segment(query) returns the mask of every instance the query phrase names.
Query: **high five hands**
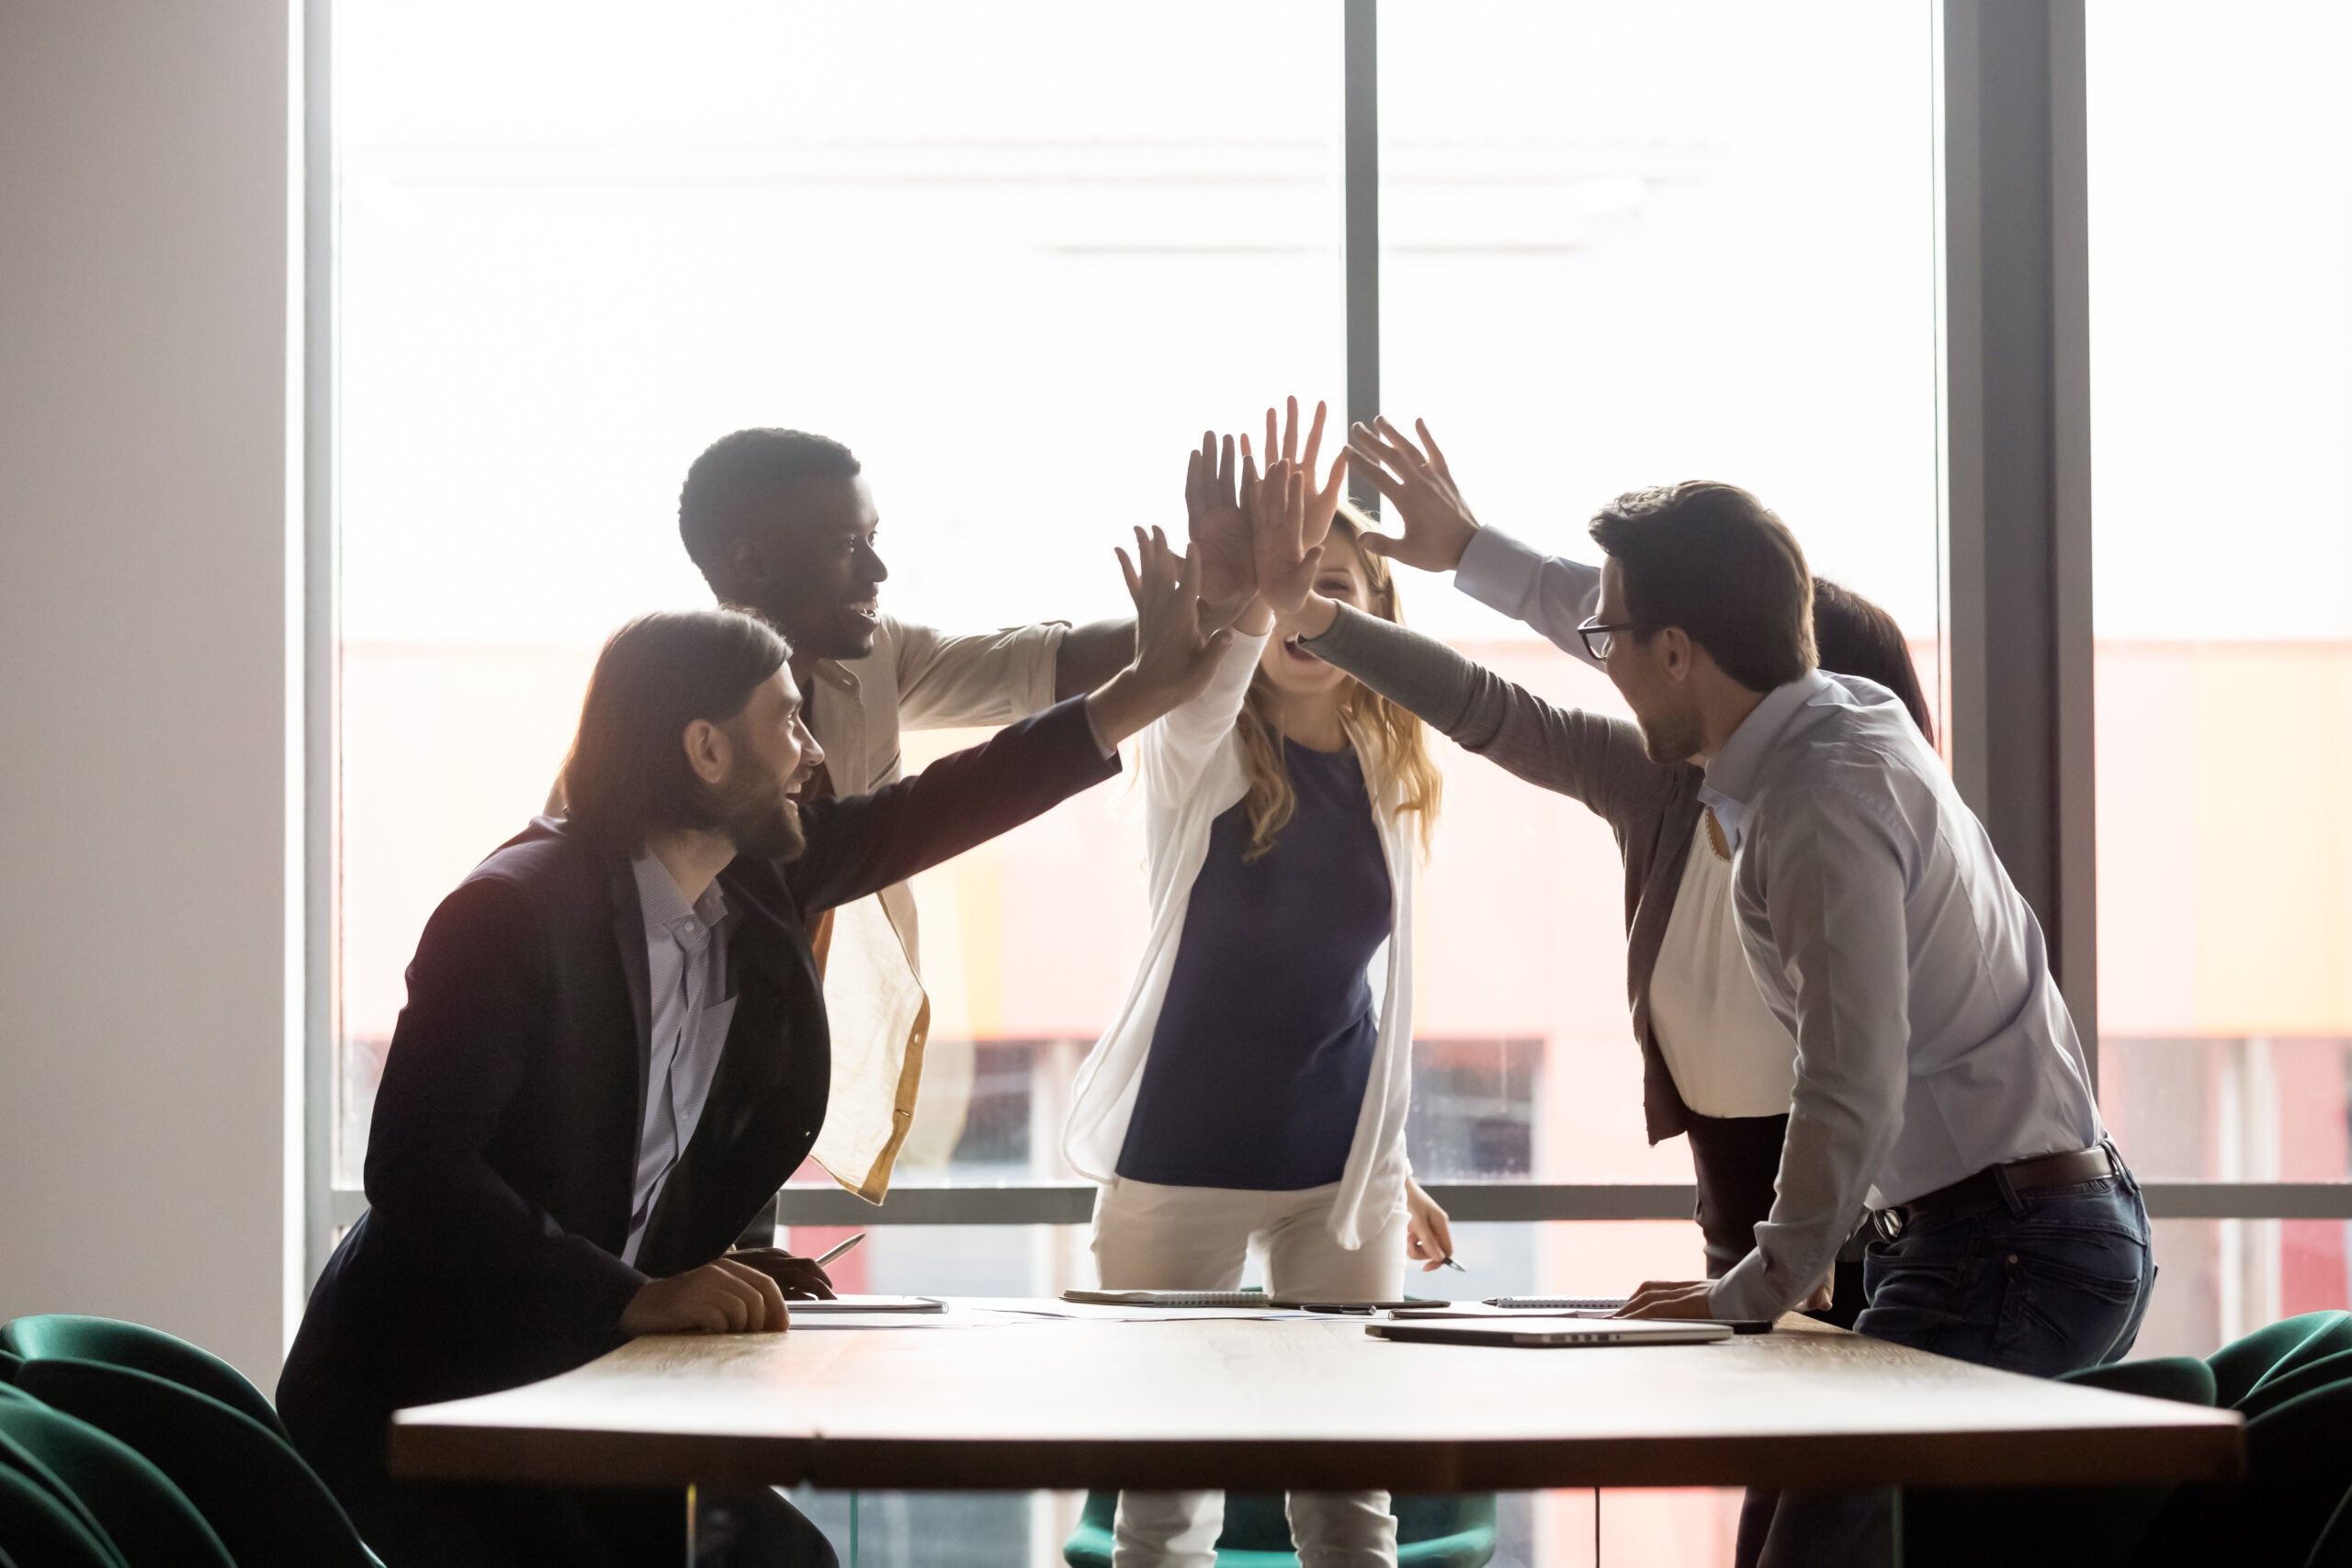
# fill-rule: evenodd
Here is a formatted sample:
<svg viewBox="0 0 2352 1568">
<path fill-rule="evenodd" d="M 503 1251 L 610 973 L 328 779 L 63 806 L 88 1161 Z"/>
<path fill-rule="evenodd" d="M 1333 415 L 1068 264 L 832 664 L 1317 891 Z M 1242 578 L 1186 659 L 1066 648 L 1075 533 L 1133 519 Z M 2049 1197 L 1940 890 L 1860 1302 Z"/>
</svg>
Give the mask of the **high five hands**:
<svg viewBox="0 0 2352 1568">
<path fill-rule="evenodd" d="M 1136 529 L 1136 558 L 1115 550 L 1136 615 L 1135 660 L 1086 699 L 1097 739 L 1114 747 L 1204 689 L 1233 636 L 1205 605 L 1198 586 L 1202 573 L 1196 550 L 1175 553 L 1159 529 Z"/>
<path fill-rule="evenodd" d="M 1293 396 L 1279 419 L 1275 409 L 1267 409 L 1264 451 L 1269 468 L 1262 479 L 1248 435 L 1239 438 L 1238 464 L 1235 438 L 1208 432 L 1190 458 L 1185 490 L 1190 539 L 1201 563 L 1201 595 L 1213 624 L 1233 624 L 1253 637 L 1269 629 L 1270 620 L 1259 581 L 1253 507 L 1261 491 L 1280 468 L 1283 483 L 1294 474 L 1301 475 L 1301 525 L 1308 544 L 1320 543 L 1337 510 L 1351 457 L 1344 449 L 1333 461 L 1322 487 L 1313 484 L 1328 415 L 1327 405 L 1317 402 L 1301 457 L 1298 400 Z"/>
<path fill-rule="evenodd" d="M 1311 528 L 1308 476 L 1285 462 L 1276 461 L 1251 493 L 1250 513 L 1254 544 L 1254 567 L 1260 601 L 1290 635 L 1314 637 L 1327 629 L 1336 614 L 1335 603 L 1314 592 L 1314 586 L 1329 529 L 1329 515 L 1324 514 L 1320 530 Z"/>
<path fill-rule="evenodd" d="M 1453 479 L 1443 454 L 1424 423 L 1415 420 L 1419 447 L 1383 416 L 1369 426 L 1360 423 L 1351 428 L 1351 451 L 1363 462 L 1402 527 L 1399 535 L 1367 533 L 1363 541 L 1364 550 L 1426 571 L 1448 571 L 1456 569 L 1479 526 Z"/>
</svg>

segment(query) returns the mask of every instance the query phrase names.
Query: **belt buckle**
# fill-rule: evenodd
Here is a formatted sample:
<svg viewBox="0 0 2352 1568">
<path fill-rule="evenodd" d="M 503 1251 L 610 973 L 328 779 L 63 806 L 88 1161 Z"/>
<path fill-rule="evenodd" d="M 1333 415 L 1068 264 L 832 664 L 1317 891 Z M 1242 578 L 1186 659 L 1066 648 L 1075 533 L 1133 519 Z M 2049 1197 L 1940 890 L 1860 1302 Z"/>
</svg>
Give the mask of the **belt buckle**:
<svg viewBox="0 0 2352 1568">
<path fill-rule="evenodd" d="M 1904 1213 L 1900 1208 L 1889 1208 L 1873 1212 L 1871 1217 L 1871 1226 L 1882 1240 L 1892 1242 L 1898 1238 L 1905 1227 Z"/>
</svg>

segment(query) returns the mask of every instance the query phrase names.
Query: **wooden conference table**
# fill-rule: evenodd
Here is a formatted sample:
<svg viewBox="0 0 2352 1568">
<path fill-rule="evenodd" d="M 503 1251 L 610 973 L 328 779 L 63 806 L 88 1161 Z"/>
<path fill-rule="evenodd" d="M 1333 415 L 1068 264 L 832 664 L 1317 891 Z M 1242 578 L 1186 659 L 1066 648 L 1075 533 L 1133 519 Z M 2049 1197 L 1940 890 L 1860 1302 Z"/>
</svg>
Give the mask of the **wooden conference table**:
<svg viewBox="0 0 2352 1568">
<path fill-rule="evenodd" d="M 402 1475 L 584 1484 L 802 1483 L 839 1489 L 1199 1487 L 1467 1491 L 1659 1486 L 2057 1483 L 2226 1478 L 2243 1464 L 2235 1415 L 1993 1371 L 1789 1318 L 1778 1332 L 1699 1345 L 1538 1349 L 1389 1342 L 1367 1337 L 1363 1319 L 1259 1321 L 1196 1314 L 1152 1322 L 1023 1317 L 1002 1309 L 1069 1310 L 1052 1303 L 958 1301 L 929 1327 L 823 1327 L 810 1315 L 782 1335 L 641 1338 L 573 1372 L 502 1393 L 400 1413 L 390 1438 L 391 1467 Z"/>
</svg>

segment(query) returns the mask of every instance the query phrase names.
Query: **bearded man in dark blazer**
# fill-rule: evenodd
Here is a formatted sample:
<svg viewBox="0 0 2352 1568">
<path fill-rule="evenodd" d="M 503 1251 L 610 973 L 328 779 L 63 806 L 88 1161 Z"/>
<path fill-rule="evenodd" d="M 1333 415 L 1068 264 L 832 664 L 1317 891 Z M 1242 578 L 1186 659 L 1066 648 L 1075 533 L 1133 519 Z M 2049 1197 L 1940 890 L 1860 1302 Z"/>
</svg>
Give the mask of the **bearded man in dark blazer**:
<svg viewBox="0 0 2352 1568">
<path fill-rule="evenodd" d="M 338 1246 L 315 1289 L 277 1391 L 296 1442 L 389 1563 L 678 1563 L 684 1555 L 686 1502 L 678 1491 L 578 1490 L 398 1483 L 385 1470 L 385 1431 L 393 1410 L 512 1388 L 574 1368 L 641 1334 L 784 1330 L 786 1289 L 822 1292 L 812 1264 L 729 1249 L 807 1154 L 825 1116 L 830 1075 L 827 1019 L 806 926 L 820 911 L 906 878 L 1026 820 L 1117 771 L 1116 744 L 1200 689 L 1227 637 L 1206 624 L 1185 560 L 1138 533 L 1136 660 L 1109 681 L 875 794 L 796 802 L 793 793 L 823 759 L 805 723 L 785 640 L 763 622 L 729 610 L 647 615 L 618 631 L 599 656 L 564 776 L 568 818 L 538 818 L 479 865 L 438 908 L 422 935 L 375 1107 L 365 1178 L 370 1208 Z M 740 1562 L 828 1564 L 831 1548 L 773 1492 L 743 1494 Z"/>
</svg>

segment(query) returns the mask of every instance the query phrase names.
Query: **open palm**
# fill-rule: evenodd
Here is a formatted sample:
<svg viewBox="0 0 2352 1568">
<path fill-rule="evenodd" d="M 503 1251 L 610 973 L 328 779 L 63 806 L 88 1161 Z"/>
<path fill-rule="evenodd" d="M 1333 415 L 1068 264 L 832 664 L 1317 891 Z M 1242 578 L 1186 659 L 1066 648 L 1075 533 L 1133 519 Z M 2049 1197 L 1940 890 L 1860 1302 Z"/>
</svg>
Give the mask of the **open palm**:
<svg viewBox="0 0 2352 1568">
<path fill-rule="evenodd" d="M 1212 613 L 1234 611 L 1255 592 L 1251 523 L 1239 492 L 1234 438 L 1206 432 L 1200 447 L 1190 455 L 1185 490 L 1189 536 L 1199 569 L 1198 596 L 1211 607 Z"/>
<path fill-rule="evenodd" d="M 1251 520 L 1255 539 L 1256 572 L 1260 600 L 1278 617 L 1293 615 L 1304 604 L 1312 589 L 1324 547 L 1319 540 L 1310 543 L 1307 536 L 1308 484 L 1303 472 L 1278 460 L 1251 490 Z"/>
<path fill-rule="evenodd" d="M 1350 468 L 1350 453 L 1344 446 L 1330 467 L 1325 483 L 1317 489 L 1315 477 L 1328 414 L 1328 404 L 1317 400 L 1302 454 L 1299 440 L 1299 401 L 1294 395 L 1286 399 L 1284 413 L 1278 434 L 1276 410 L 1267 409 L 1265 458 L 1270 469 L 1277 461 L 1296 470 L 1303 478 L 1304 512 L 1302 521 L 1304 542 L 1310 547 L 1321 544 L 1327 536 L 1341 498 L 1344 480 Z"/>
</svg>

